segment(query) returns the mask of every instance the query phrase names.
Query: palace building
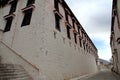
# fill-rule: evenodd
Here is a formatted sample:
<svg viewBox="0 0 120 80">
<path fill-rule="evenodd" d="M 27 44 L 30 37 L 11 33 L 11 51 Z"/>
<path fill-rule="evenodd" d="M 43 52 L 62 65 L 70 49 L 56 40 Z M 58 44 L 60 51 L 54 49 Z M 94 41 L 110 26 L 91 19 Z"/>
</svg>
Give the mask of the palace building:
<svg viewBox="0 0 120 80">
<path fill-rule="evenodd" d="M 14 80 L 67 80 L 75 77 L 84 75 L 97 72 L 97 60 L 98 58 L 97 49 L 85 31 L 82 26 L 73 13 L 64 0 L 2 0 L 0 3 L 0 80 L 9 80 L 7 79 Z"/>
<path fill-rule="evenodd" d="M 120 74 L 120 1 L 118 0 L 113 0 L 112 10 L 112 14 L 111 29 L 111 35 L 110 42 L 112 54 L 113 62 L 113 71 Z"/>
</svg>

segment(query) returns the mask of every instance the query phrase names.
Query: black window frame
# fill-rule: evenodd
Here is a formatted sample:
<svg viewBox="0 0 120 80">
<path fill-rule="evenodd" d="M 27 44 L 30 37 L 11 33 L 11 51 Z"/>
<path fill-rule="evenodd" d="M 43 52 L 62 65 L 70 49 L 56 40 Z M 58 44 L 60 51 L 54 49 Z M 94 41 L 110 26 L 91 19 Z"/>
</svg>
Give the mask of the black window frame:
<svg viewBox="0 0 120 80">
<path fill-rule="evenodd" d="M 73 20 L 72 19 L 73 29 L 75 29 L 75 21 Z"/>
<path fill-rule="evenodd" d="M 32 17 L 33 9 L 32 8 L 27 10 L 26 10 L 23 12 L 24 14 L 23 20 L 21 26 L 21 27 L 25 26 L 30 25 Z"/>
<path fill-rule="evenodd" d="M 65 13 L 65 18 L 68 23 L 69 21 L 68 16 L 68 12 L 66 10 Z"/>
<path fill-rule="evenodd" d="M 80 26 L 78 25 L 77 26 L 79 35 L 80 33 Z"/>
<path fill-rule="evenodd" d="M 70 30 L 71 28 L 67 25 L 66 24 L 67 34 L 68 39 L 71 39 Z"/>
<path fill-rule="evenodd" d="M 82 47 L 82 39 L 80 37 L 79 40 L 80 47 Z"/>
<path fill-rule="evenodd" d="M 6 25 L 4 29 L 4 32 L 6 32 L 10 31 L 13 19 L 13 17 L 8 17 L 7 19 L 6 17 L 6 22 L 7 20 Z"/>
<path fill-rule="evenodd" d="M 10 14 L 16 11 L 18 0 L 15 0 L 9 4 L 11 4 L 11 7 L 9 13 Z"/>
<path fill-rule="evenodd" d="M 77 35 L 78 34 L 74 33 L 74 40 L 77 45 Z"/>
<path fill-rule="evenodd" d="M 57 14 L 55 14 L 55 28 L 59 31 L 61 31 L 60 23 L 60 19 L 61 19 L 59 15 Z"/>
<path fill-rule="evenodd" d="M 86 49 L 85 42 L 84 40 L 83 43 L 84 51 Z"/>
</svg>

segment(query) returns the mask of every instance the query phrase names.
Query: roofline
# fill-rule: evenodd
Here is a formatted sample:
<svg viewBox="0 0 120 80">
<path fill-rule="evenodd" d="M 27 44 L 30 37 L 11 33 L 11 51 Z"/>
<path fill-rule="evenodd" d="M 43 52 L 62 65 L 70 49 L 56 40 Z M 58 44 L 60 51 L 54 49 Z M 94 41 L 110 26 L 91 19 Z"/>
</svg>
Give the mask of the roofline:
<svg viewBox="0 0 120 80">
<path fill-rule="evenodd" d="M 89 39 L 91 43 L 97 52 L 98 52 L 97 48 L 96 47 L 86 32 L 76 17 L 73 13 L 71 9 L 69 7 L 65 1 L 66 0 L 62 0 L 63 3 L 62 3 L 70 12 L 72 17 L 74 17 L 79 25 L 81 25 L 81 29 L 82 28 Z"/>
</svg>

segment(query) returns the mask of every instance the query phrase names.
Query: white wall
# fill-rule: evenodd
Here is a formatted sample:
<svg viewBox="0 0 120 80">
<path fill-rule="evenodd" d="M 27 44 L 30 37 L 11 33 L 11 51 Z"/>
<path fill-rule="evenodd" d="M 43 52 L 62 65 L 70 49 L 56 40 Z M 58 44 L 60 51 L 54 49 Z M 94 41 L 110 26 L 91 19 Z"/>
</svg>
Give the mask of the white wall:
<svg viewBox="0 0 120 80">
<path fill-rule="evenodd" d="M 70 41 L 67 37 L 65 23 L 65 19 L 63 18 L 60 23 L 61 27 L 61 32 L 57 31 L 55 28 L 55 20 L 53 11 L 54 9 L 54 0 L 50 1 L 51 0 L 36 0 L 35 7 L 34 11 L 33 12 L 31 21 L 30 25 L 21 27 L 21 25 L 23 18 L 23 14 L 21 10 L 21 9 L 25 7 L 26 3 L 26 1 L 24 0 L 19 0 L 19 1 L 15 15 L 16 15 L 13 21 L 13 23 L 10 31 L 3 34 L 2 42 L 12 49 L 18 54 L 29 62 L 36 67 L 40 69 L 40 74 L 47 77 L 46 78 L 46 79 L 51 80 L 62 80 L 67 79 L 78 76 L 86 74 L 93 73 L 97 71 L 97 68 L 95 60 L 95 56 L 91 54 L 84 51 L 84 49 L 79 47 L 79 40 L 77 45 L 74 42 L 73 32 L 71 29 L 71 34 L 72 38 Z M 5 51 L 9 52 L 4 55 L 2 56 L 6 56 L 3 60 L 4 63 L 4 61 L 17 62 L 17 61 L 9 59 L 9 57 L 8 60 L 6 59 L 8 56 L 6 55 L 9 53 L 11 57 L 15 58 L 17 60 L 16 56 L 12 55 L 14 53 L 11 53 L 7 50 Z M 62 7 L 61 6 L 60 10 L 64 18 L 64 12 Z M 54 38 L 54 31 L 56 34 L 56 38 Z M 4 53 L 6 52 L 2 52 L 1 55 Z M 2 12 L 5 13 L 7 12 Z M 35 74 L 37 73 L 36 71 Z"/>
</svg>

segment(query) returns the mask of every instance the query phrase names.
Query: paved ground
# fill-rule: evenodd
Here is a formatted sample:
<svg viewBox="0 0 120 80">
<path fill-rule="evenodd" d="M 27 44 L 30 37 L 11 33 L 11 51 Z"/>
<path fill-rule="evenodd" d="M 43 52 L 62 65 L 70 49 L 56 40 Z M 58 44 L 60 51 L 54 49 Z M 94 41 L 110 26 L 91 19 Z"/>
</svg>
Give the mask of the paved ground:
<svg viewBox="0 0 120 80">
<path fill-rule="evenodd" d="M 100 71 L 99 73 L 95 74 L 85 77 L 78 79 L 72 79 L 75 80 L 120 80 L 120 76 L 110 71 L 106 70 L 107 71 Z"/>
</svg>

